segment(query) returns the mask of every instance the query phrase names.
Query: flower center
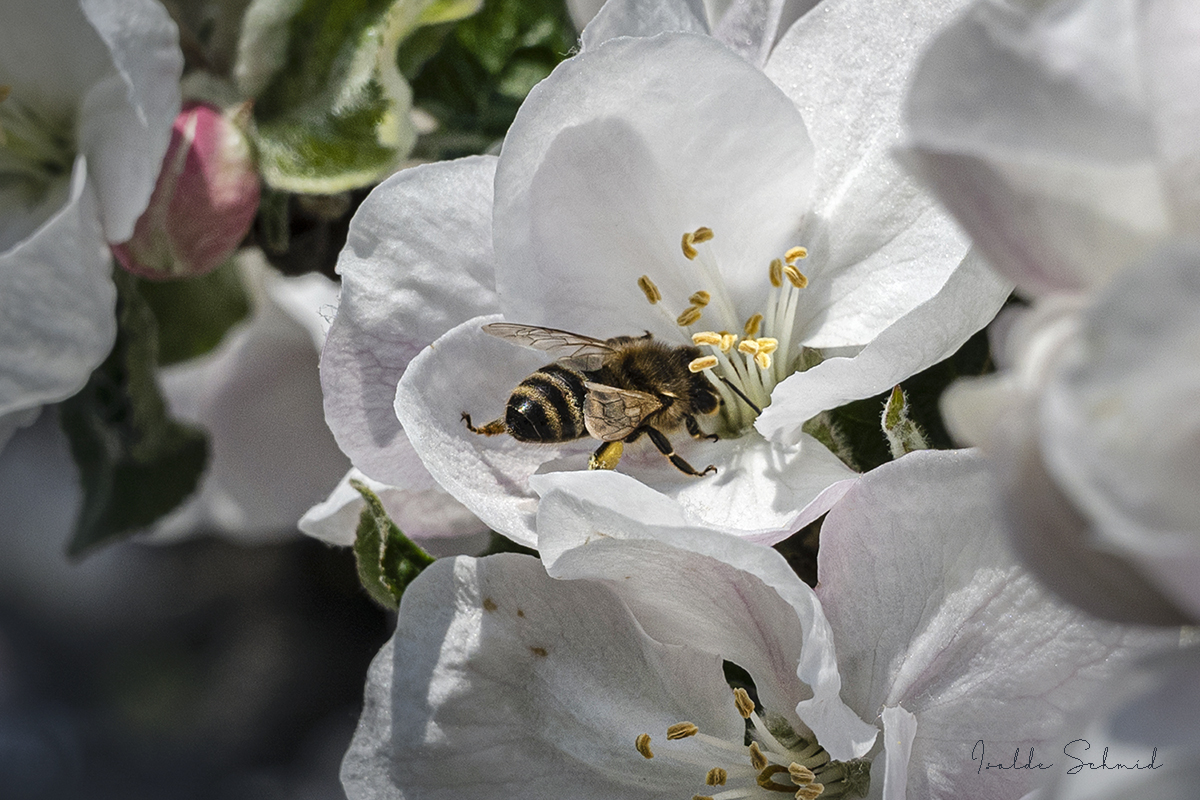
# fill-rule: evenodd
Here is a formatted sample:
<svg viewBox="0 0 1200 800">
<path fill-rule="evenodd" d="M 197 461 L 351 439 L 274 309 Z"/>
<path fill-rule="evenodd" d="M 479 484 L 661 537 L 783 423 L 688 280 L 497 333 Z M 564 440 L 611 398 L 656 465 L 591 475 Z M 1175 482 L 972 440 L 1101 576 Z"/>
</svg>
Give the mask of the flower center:
<svg viewBox="0 0 1200 800">
<path fill-rule="evenodd" d="M 693 344 L 708 351 L 689 365 L 693 372 L 704 372 L 723 398 L 721 414 L 723 426 L 728 432 L 741 433 L 749 428 L 763 408 L 769 406 L 773 388 L 791 373 L 813 366 L 816 354 L 799 347 L 797 317 L 801 292 L 809 282 L 795 265 L 808 256 L 805 247 L 793 247 L 770 263 L 766 273 L 772 286 L 764 311 L 750 315 L 741 326 L 741 332 L 707 329 L 701 323 L 707 313 L 730 325 L 736 325 L 740 319 L 728 295 L 711 249 L 703 246 L 715 237 L 711 228 L 703 227 L 682 236 L 683 255 L 698 265 L 710 288 L 697 290 L 688 299 L 688 305 L 672 322 L 687 332 Z M 649 276 L 643 275 L 637 283 L 650 303 L 661 308 L 662 294 Z"/>
<path fill-rule="evenodd" d="M 72 125 L 68 114 L 59 118 L 43 113 L 11 95 L 11 86 L 0 86 L 0 196 L 5 196 L 8 203 L 21 204 L 26 211 L 40 204 L 55 186 L 69 177 L 74 163 L 75 145 Z"/>
<path fill-rule="evenodd" d="M 693 739 L 729 754 L 728 763 L 711 766 L 686 749 L 673 748 L 656 756 L 683 763 L 687 768 L 697 770 L 697 783 L 702 769 L 706 794 L 694 794 L 691 800 L 737 800 L 741 798 L 765 798 L 788 792 L 800 800 L 866 797 L 869 788 L 870 762 L 864 758 L 841 763 L 833 760 L 819 743 L 799 735 L 781 718 L 762 719 L 757 713 L 753 702 L 745 689 L 734 689 L 735 706 L 747 724 L 747 733 L 742 742 L 731 742 L 703 733 L 692 722 L 680 722 L 666 728 L 667 741 Z M 643 733 L 636 737 L 634 748 L 644 759 L 655 758 L 650 735 Z"/>
</svg>

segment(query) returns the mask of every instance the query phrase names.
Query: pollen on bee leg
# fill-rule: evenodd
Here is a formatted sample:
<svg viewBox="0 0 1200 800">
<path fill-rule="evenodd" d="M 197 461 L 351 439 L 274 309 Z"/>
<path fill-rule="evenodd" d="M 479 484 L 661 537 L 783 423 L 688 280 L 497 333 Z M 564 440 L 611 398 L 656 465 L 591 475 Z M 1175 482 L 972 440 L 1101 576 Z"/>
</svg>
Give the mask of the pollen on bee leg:
<svg viewBox="0 0 1200 800">
<path fill-rule="evenodd" d="M 688 365 L 689 371 L 693 373 L 697 373 L 717 366 L 719 362 L 717 357 L 713 355 L 709 355 L 693 359 Z"/>
<path fill-rule="evenodd" d="M 747 320 L 744 327 L 744 332 L 747 337 L 756 337 L 763 320 L 763 315 L 760 313 L 756 313 Z"/>
<path fill-rule="evenodd" d="M 690 296 L 689 301 L 692 305 L 702 308 L 708 305 L 711 300 L 711 296 L 709 292 L 701 290 L 694 293 Z"/>
<path fill-rule="evenodd" d="M 669 726 L 667 730 L 667 736 L 668 740 L 676 740 L 693 736 L 699 732 L 699 728 L 694 723 L 683 721 Z"/>
<path fill-rule="evenodd" d="M 639 287 L 642 291 L 651 305 L 657 304 L 662 298 L 661 292 L 651 279 L 646 275 L 642 275 L 637 282 Z"/>
<path fill-rule="evenodd" d="M 784 273 L 795 288 L 805 288 L 808 282 L 807 278 L 792 265 L 789 264 L 784 267 Z"/>
<path fill-rule="evenodd" d="M 722 342 L 722 335 L 713 331 L 702 331 L 692 334 L 692 340 L 693 344 L 720 347 Z"/>
<path fill-rule="evenodd" d="M 798 260 L 807 258 L 808 252 L 806 248 L 802 246 L 795 246 L 786 251 L 784 257 L 785 261 L 790 265 L 794 264 Z"/>
<path fill-rule="evenodd" d="M 684 327 L 690 326 L 699 320 L 701 316 L 701 308 L 693 305 L 688 307 L 685 311 L 680 314 L 676 321 L 679 326 Z"/>
<path fill-rule="evenodd" d="M 652 759 L 654 755 L 650 747 L 651 737 L 646 733 L 642 733 L 637 736 L 635 742 L 635 747 L 642 756 L 647 759 Z"/>
</svg>

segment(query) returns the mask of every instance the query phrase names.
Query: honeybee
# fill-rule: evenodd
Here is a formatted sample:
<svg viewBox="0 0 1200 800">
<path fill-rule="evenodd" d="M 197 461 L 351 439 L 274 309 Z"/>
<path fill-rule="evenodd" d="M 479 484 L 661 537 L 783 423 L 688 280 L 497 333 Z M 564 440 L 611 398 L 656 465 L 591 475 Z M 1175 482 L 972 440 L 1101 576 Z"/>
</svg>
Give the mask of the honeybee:
<svg viewBox="0 0 1200 800">
<path fill-rule="evenodd" d="M 603 442 L 590 459 L 590 468 L 613 468 L 621 456 L 624 442 L 634 442 L 644 434 L 678 470 L 696 477 L 717 472 L 713 464 L 698 472 L 676 452 L 665 434 L 683 426 L 694 438 L 717 440 L 716 434 L 703 434 L 695 415 L 712 415 L 720 409 L 721 397 L 705 375 L 691 371 L 688 364 L 701 355 L 698 347 L 671 345 L 654 339 L 648 331 L 640 337 L 620 336 L 603 340 L 551 328 L 500 322 L 483 326 L 484 332 L 523 346 L 553 354 L 557 359 L 524 379 L 509 396 L 504 417 L 477 428 L 468 413 L 461 414 L 469 430 L 487 436 L 505 433 L 522 442 L 554 444 L 590 436 Z"/>
</svg>

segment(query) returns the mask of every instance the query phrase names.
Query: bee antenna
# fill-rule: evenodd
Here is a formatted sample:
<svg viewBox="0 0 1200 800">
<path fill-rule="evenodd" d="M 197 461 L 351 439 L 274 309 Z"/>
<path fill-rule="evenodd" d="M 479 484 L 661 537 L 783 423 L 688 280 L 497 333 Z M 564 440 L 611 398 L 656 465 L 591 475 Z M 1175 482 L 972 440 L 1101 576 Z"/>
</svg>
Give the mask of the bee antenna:
<svg viewBox="0 0 1200 800">
<path fill-rule="evenodd" d="M 754 403 L 734 384 L 730 380 L 724 376 L 718 376 L 721 380 L 751 408 L 758 414 L 762 414 L 762 409 L 760 408 Z"/>
</svg>

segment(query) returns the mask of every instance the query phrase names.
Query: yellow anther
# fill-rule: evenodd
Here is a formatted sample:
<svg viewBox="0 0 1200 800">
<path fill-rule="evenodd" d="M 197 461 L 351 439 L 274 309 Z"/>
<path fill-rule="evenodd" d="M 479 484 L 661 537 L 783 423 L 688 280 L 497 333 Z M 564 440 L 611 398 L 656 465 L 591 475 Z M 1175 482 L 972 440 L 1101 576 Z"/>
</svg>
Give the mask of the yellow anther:
<svg viewBox="0 0 1200 800">
<path fill-rule="evenodd" d="M 738 339 L 737 335 L 729 333 L 722 333 L 722 337 L 721 348 L 722 352 L 728 352 L 736 343 Z"/>
<path fill-rule="evenodd" d="M 784 273 L 795 288 L 805 288 L 808 282 L 807 278 L 789 263 L 784 269 Z"/>
<path fill-rule="evenodd" d="M 773 287 L 778 288 L 782 286 L 783 270 L 783 263 L 781 259 L 776 258 L 771 261 L 770 266 L 770 281 Z"/>
<path fill-rule="evenodd" d="M 695 332 L 692 336 L 692 340 L 695 345 L 706 345 L 720 347 L 723 337 L 719 333 L 712 331 Z"/>
<path fill-rule="evenodd" d="M 824 785 L 819 783 L 814 783 L 796 790 L 795 796 L 796 800 L 815 800 L 824 792 Z"/>
<path fill-rule="evenodd" d="M 690 303 L 701 308 L 707 305 L 711 301 L 711 296 L 709 292 L 701 290 L 694 293 L 689 299 Z"/>
<path fill-rule="evenodd" d="M 638 752 L 646 759 L 652 759 L 654 755 L 650 747 L 651 738 L 646 732 L 638 735 L 635 741 L 635 746 Z"/>
<path fill-rule="evenodd" d="M 661 293 L 658 288 L 648 276 L 644 275 L 637 280 L 639 288 L 642 290 L 650 304 L 657 304 L 662 298 Z"/>
<path fill-rule="evenodd" d="M 701 371 L 715 367 L 718 363 L 717 357 L 712 355 L 697 358 L 688 363 L 688 368 L 693 373 L 697 373 Z"/>
<path fill-rule="evenodd" d="M 759 346 L 757 340 L 751 339 L 746 339 L 737 344 L 737 350 L 742 353 L 749 355 L 756 355 L 759 351 Z"/>
<path fill-rule="evenodd" d="M 754 355 L 754 361 L 760 369 L 765 371 L 771 368 L 771 359 L 769 354 L 761 351 Z"/>
<path fill-rule="evenodd" d="M 706 785 L 711 786 L 722 786 L 726 784 L 727 780 L 727 770 L 717 767 L 709 770 L 706 776 Z"/>
<path fill-rule="evenodd" d="M 769 337 L 757 338 L 760 353 L 772 353 L 778 349 L 779 343 L 777 339 Z"/>
<path fill-rule="evenodd" d="M 765 768 L 768 763 L 768 759 L 761 751 L 756 741 L 751 743 L 749 747 L 749 751 L 751 762 L 751 766 L 756 770 L 761 770 Z"/>
<path fill-rule="evenodd" d="M 789 265 L 794 263 L 798 260 L 807 258 L 808 252 L 806 248 L 801 246 L 797 246 L 789 249 L 785 254 L 784 258 Z"/>
<path fill-rule="evenodd" d="M 694 243 L 703 243 L 712 240 L 714 237 L 714 233 L 710 227 L 703 226 L 696 229 L 692 234 Z"/>
<path fill-rule="evenodd" d="M 756 337 L 760 327 L 764 316 L 758 312 L 748 319 L 744 326 L 744 332 L 747 337 Z"/>
<path fill-rule="evenodd" d="M 677 324 L 682 327 L 690 326 L 699 320 L 701 316 L 701 308 L 694 306 L 690 306 L 681 313 L 677 319 Z"/>
<path fill-rule="evenodd" d="M 667 736 L 668 740 L 675 740 L 690 737 L 695 735 L 700 731 L 695 724 L 685 721 L 670 725 L 667 730 Z"/>
<path fill-rule="evenodd" d="M 683 234 L 681 242 L 682 252 L 688 260 L 694 260 L 698 254 L 698 252 L 693 245 L 695 241 L 695 235 L 691 231 Z"/>
<path fill-rule="evenodd" d="M 754 711 L 754 703 L 745 689 L 739 687 L 734 690 L 735 704 L 740 715 L 745 719 L 749 719 Z"/>
<path fill-rule="evenodd" d="M 790 776 L 794 784 L 798 786 L 805 786 L 815 781 L 815 775 L 811 770 L 804 766 L 793 761 L 788 768 Z"/>
</svg>

